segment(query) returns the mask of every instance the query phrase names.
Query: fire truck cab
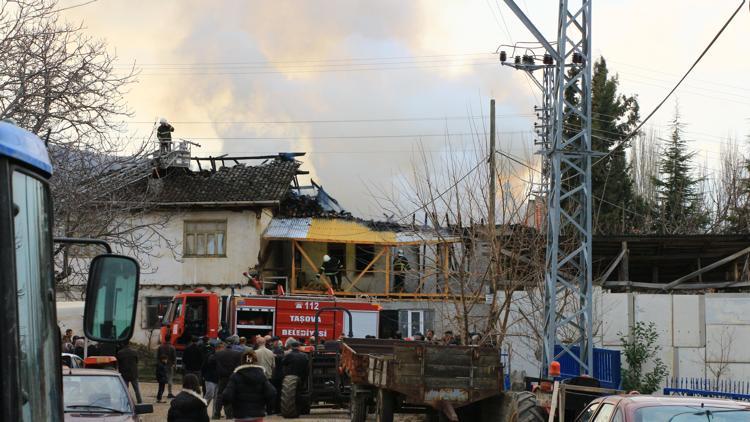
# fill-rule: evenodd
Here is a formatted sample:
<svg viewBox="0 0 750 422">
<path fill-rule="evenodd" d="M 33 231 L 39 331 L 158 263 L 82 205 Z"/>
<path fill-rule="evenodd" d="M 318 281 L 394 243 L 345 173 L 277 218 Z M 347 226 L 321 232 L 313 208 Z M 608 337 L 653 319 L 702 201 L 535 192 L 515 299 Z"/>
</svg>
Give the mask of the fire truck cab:
<svg viewBox="0 0 750 422">
<path fill-rule="evenodd" d="M 318 310 L 334 307 L 345 308 L 351 312 L 354 337 L 363 338 L 368 335 L 378 336 L 380 306 L 370 301 L 338 298 L 331 296 L 295 296 L 273 295 L 233 296 L 223 297 L 199 288 L 192 292 L 185 292 L 175 295 L 162 321 L 160 339 L 161 343 L 170 342 L 179 351 L 184 349 L 191 336 L 215 338 L 222 337 L 222 330 L 226 328 L 225 335 L 235 334 L 250 339 L 257 335 L 275 335 L 285 340 L 289 337 L 304 340 L 315 335 L 315 315 Z M 319 334 L 320 339 L 335 339 L 344 334 L 349 322 L 349 317 L 338 311 L 322 312 L 318 316 Z"/>
</svg>

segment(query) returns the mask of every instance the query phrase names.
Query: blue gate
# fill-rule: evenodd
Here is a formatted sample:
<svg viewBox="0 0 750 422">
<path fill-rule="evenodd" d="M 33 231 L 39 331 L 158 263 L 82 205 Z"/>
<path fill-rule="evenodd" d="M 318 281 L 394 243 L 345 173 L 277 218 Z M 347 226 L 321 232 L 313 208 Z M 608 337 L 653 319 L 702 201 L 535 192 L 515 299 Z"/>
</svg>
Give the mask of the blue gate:
<svg viewBox="0 0 750 422">
<path fill-rule="evenodd" d="M 599 380 L 601 387 L 616 389 L 620 389 L 621 375 L 621 360 L 620 351 L 600 348 L 593 348 L 593 377 Z M 564 354 L 556 360 L 560 363 L 561 371 L 560 379 L 569 379 L 580 375 L 580 366 L 576 360 L 568 354 Z M 556 344 L 555 349 L 556 355 L 562 352 L 562 347 Z M 574 354 L 578 354 L 578 347 L 576 346 L 570 348 Z"/>
</svg>

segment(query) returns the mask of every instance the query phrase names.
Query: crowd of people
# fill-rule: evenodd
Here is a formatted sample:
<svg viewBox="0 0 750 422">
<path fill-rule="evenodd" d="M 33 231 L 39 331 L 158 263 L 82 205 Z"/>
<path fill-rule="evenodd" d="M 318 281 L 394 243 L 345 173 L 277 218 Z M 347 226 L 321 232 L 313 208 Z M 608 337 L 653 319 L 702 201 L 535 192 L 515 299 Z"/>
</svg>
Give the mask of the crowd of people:
<svg viewBox="0 0 750 422">
<path fill-rule="evenodd" d="M 302 343 L 289 336 L 283 344 L 279 336 L 257 336 L 249 341 L 243 337 L 233 335 L 218 339 L 191 337 L 182 354 L 182 391 L 175 396 L 172 391 L 177 358 L 176 348 L 170 343 L 161 344 L 156 351 L 156 378 L 158 383 L 157 402 L 163 404 L 164 394 L 171 400 L 167 421 L 209 421 L 209 413 L 213 419 L 221 419 L 222 411 L 228 420 L 252 421 L 280 411 L 280 390 L 283 379 L 288 375 L 294 375 L 300 378 L 300 385 L 305 385 L 308 374 L 309 355 L 300 350 Z M 131 385 L 138 403 L 143 402 L 138 381 L 138 354 L 131 344 L 121 346 L 116 354 L 119 372 L 129 389 Z M 390 338 L 448 345 L 461 345 L 461 339 L 448 329 L 440 338 L 430 328 L 425 334 L 417 333 L 405 339 L 397 330 Z M 74 336 L 72 330 L 68 329 L 62 338 L 63 352 L 74 353 L 83 357 L 84 339 Z M 472 333 L 469 337 L 469 344 L 481 345 L 481 336 Z M 90 349 L 97 346 L 92 344 L 89 348 L 88 355 L 96 355 L 99 351 Z M 309 346 L 314 344 L 314 338 L 309 338 Z"/>
<path fill-rule="evenodd" d="M 222 340 L 192 337 L 183 352 L 183 390 L 177 396 L 173 396 L 173 382 L 176 360 L 176 349 L 170 344 L 161 344 L 157 350 L 156 378 L 158 383 L 157 402 L 163 402 L 165 390 L 171 401 L 167 421 L 207 421 L 210 414 L 213 419 L 218 419 L 224 414 L 227 419 L 251 421 L 280 411 L 279 393 L 284 376 L 296 375 L 305 383 L 308 369 L 308 355 L 300 351 L 301 342 L 289 338 L 283 345 L 278 336 L 258 336 L 250 341 L 235 335 Z M 131 382 L 140 400 L 137 382 Z"/>
</svg>

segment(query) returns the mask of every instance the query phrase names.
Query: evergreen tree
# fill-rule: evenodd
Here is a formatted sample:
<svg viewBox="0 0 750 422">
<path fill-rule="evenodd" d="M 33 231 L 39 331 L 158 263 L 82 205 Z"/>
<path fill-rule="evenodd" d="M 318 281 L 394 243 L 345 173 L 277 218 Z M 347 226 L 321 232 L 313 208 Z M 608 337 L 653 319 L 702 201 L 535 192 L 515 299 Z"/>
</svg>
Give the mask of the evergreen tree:
<svg viewBox="0 0 750 422">
<path fill-rule="evenodd" d="M 660 175 L 653 180 L 657 191 L 656 218 L 655 232 L 663 234 L 684 234 L 701 232 L 705 227 L 708 221 L 708 217 L 702 207 L 703 199 L 698 189 L 699 185 L 703 180 L 692 175 L 691 161 L 696 152 L 689 152 L 683 133 L 684 124 L 680 120 L 679 110 L 677 108 L 671 124 L 671 137 L 665 141 L 666 149 L 660 162 L 659 171 Z"/>
<path fill-rule="evenodd" d="M 642 200 L 636 197 L 630 166 L 625 155 L 629 142 L 625 142 L 622 146 L 604 158 L 595 155 L 591 160 L 596 164 L 592 166 L 592 213 L 594 234 L 630 233 L 644 224 L 645 219 L 640 217 L 647 208 Z M 617 76 L 610 76 L 605 59 L 600 57 L 594 64 L 592 79 L 592 151 L 600 153 L 608 153 L 636 128 L 639 117 L 639 107 L 635 97 L 620 95 L 617 91 L 619 83 Z M 571 113 L 564 123 L 564 130 L 569 138 L 581 128 L 580 116 Z M 580 102 L 580 87 L 569 87 L 565 93 L 566 101 L 573 106 Z M 567 180 L 569 175 L 563 175 L 562 179 Z M 572 208 L 577 204 L 570 204 L 567 208 Z M 576 70 L 570 69 L 571 74 Z"/>
<path fill-rule="evenodd" d="M 750 233 L 750 178 L 743 178 L 740 182 L 739 190 L 737 199 L 730 206 L 728 210 L 727 221 L 728 223 L 727 232 L 731 234 L 742 233 Z M 750 174 L 750 160 L 745 160 L 745 174 Z"/>
<path fill-rule="evenodd" d="M 638 219 L 640 205 L 635 196 L 631 171 L 625 153 L 629 141 L 592 167 L 592 185 L 593 201 L 592 214 L 595 234 L 627 233 L 642 224 L 642 219 Z M 592 150 L 596 152 L 609 152 L 635 129 L 639 116 L 639 107 L 635 97 L 619 95 L 617 91 L 619 83 L 617 76 L 610 76 L 605 59 L 601 58 L 594 63 L 592 79 Z M 594 162 L 599 159 L 594 157 Z"/>
</svg>

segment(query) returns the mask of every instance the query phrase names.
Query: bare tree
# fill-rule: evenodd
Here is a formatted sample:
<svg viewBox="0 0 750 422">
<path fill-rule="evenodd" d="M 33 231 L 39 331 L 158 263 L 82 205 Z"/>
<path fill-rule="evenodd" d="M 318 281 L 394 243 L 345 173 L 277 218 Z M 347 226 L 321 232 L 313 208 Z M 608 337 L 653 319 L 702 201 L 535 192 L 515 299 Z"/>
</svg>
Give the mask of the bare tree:
<svg viewBox="0 0 750 422">
<path fill-rule="evenodd" d="M 137 255 L 148 256 L 163 223 L 159 218 L 148 221 L 141 218 L 148 191 L 129 196 L 128 201 L 112 201 L 112 197 L 103 197 L 95 193 L 112 190 L 112 186 L 104 186 L 97 181 L 104 175 L 144 163 L 150 149 L 147 141 L 131 142 L 122 136 L 125 129 L 122 121 L 131 115 L 123 98 L 129 84 L 135 81 L 136 70 L 117 71 L 115 67 L 116 57 L 109 52 L 106 43 L 88 36 L 81 26 L 64 22 L 57 12 L 57 2 L 48 0 L 0 0 L 0 118 L 9 119 L 47 140 L 55 170 L 51 182 L 55 208 L 55 234 L 60 235 L 106 238 L 117 246 L 131 250 Z M 66 247 L 56 250 L 60 270 L 57 277 L 61 280 L 77 272 Z M 63 291 L 67 284 L 62 282 Z"/>
<path fill-rule="evenodd" d="M 718 353 L 711 356 L 707 356 L 706 363 L 706 369 L 710 372 L 716 383 L 729 374 L 729 365 L 732 357 L 735 334 L 734 329 L 724 327 L 719 334 L 718 343 Z"/>
<path fill-rule="evenodd" d="M 426 264 L 418 271 L 435 275 L 435 292 L 441 294 L 441 303 L 447 303 L 440 318 L 455 328 L 465 344 L 471 342 L 470 334 L 478 333 L 481 343 L 503 344 L 513 325 L 526 323 L 517 314 L 518 291 L 539 296 L 544 264 L 544 231 L 534 227 L 536 207 L 528 205 L 533 197 L 532 188 L 538 183 L 539 173 L 533 169 L 533 161 L 528 157 L 523 158 L 530 166 L 523 166 L 511 160 L 498 159 L 498 204 L 488 204 L 489 174 L 487 164 L 486 139 L 474 138 L 474 155 L 452 150 L 450 133 L 446 137 L 446 152 L 441 161 L 421 150 L 410 179 L 403 178 L 399 198 L 383 197 L 381 205 L 390 213 L 410 221 L 415 213 L 427 216 L 427 230 L 431 238 L 440 237 L 447 243 L 426 245 Z M 496 206 L 497 224 L 492 224 L 487 220 L 490 206 Z"/>
</svg>

